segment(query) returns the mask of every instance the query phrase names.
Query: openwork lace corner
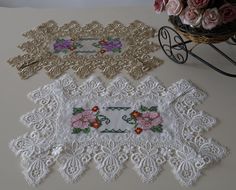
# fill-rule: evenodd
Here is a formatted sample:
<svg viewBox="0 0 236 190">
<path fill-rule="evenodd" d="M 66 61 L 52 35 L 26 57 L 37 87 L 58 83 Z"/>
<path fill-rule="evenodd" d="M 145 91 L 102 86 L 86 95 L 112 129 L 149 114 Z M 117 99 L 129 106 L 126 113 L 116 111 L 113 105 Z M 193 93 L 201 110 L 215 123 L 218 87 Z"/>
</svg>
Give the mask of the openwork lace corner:
<svg viewBox="0 0 236 190">
<path fill-rule="evenodd" d="M 124 70 L 135 79 L 139 79 L 147 73 L 160 65 L 163 61 L 149 54 L 159 49 L 159 45 L 149 40 L 153 38 L 156 32 L 156 30 L 140 21 L 135 21 L 126 26 L 118 21 L 114 21 L 114 22 L 105 26 L 96 21 L 94 21 L 84 26 L 82 26 L 75 21 L 72 21 L 60 27 L 53 21 L 49 21 L 42 24 L 35 29 L 25 33 L 24 36 L 28 38 L 28 41 L 19 46 L 25 53 L 24 55 L 20 55 L 8 61 L 12 66 L 16 67 L 22 79 L 26 79 L 37 73 L 41 69 L 45 69 L 50 78 L 56 78 L 65 73 L 68 69 L 72 69 L 81 78 L 86 78 L 97 70 L 101 71 L 103 75 L 110 79 L 115 77 L 116 75 Z"/>
<path fill-rule="evenodd" d="M 196 106 L 206 98 L 206 94 L 197 88 L 189 81 L 181 80 L 166 88 L 154 77 L 147 77 L 136 86 L 122 77 L 115 78 L 107 87 L 97 77 L 91 77 L 82 84 L 78 84 L 74 78 L 69 75 L 65 75 L 55 81 L 30 93 L 29 98 L 39 106 L 32 111 L 22 116 L 21 120 L 31 131 L 13 140 L 10 144 L 11 150 L 21 157 L 23 172 L 28 183 L 32 185 L 37 185 L 45 178 L 56 162 L 58 166 L 58 170 L 67 182 L 77 182 L 86 170 L 89 162 L 94 161 L 99 172 L 105 181 L 111 181 L 121 174 L 125 164 L 129 159 L 133 164 L 135 170 L 143 182 L 149 182 L 154 180 L 162 170 L 163 165 L 167 162 L 171 165 L 174 174 L 181 184 L 189 187 L 199 178 L 206 167 L 212 165 L 222 159 L 226 154 L 226 148 L 222 146 L 213 139 L 205 137 L 203 133 L 215 125 L 216 120 L 205 112 L 197 110 Z"/>
</svg>

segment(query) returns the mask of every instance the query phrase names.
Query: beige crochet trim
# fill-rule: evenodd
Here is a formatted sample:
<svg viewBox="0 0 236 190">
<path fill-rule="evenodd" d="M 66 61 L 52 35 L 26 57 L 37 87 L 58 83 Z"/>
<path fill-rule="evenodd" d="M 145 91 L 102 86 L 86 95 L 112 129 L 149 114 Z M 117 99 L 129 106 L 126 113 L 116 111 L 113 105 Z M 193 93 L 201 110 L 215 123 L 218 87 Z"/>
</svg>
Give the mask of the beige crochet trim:
<svg viewBox="0 0 236 190">
<path fill-rule="evenodd" d="M 27 79 L 43 68 L 45 69 L 50 78 L 56 78 L 65 73 L 69 69 L 74 70 L 80 78 L 85 78 L 94 73 L 96 69 L 100 71 L 108 78 L 110 79 L 114 77 L 123 70 L 135 79 L 139 79 L 149 71 L 159 66 L 163 61 L 148 54 L 159 49 L 159 45 L 148 40 L 154 37 L 156 30 L 151 27 L 146 25 L 140 21 L 135 21 L 126 26 L 119 22 L 115 21 L 105 27 L 101 24 L 95 21 L 92 22 L 82 27 L 75 20 L 69 23 L 59 27 L 55 21 L 49 21 L 42 24 L 35 29 L 22 35 L 30 39 L 18 47 L 27 53 L 20 55 L 8 61 L 11 65 L 17 68 L 22 79 Z M 113 53 L 103 53 L 98 52 L 92 53 L 87 52 L 79 53 L 75 50 L 69 51 L 69 53 L 62 54 L 58 54 L 52 51 L 52 44 L 58 39 L 64 39 L 69 38 L 73 41 L 78 41 L 91 38 L 96 39 L 105 39 L 109 37 L 119 38 L 123 44 L 122 51 Z"/>
</svg>

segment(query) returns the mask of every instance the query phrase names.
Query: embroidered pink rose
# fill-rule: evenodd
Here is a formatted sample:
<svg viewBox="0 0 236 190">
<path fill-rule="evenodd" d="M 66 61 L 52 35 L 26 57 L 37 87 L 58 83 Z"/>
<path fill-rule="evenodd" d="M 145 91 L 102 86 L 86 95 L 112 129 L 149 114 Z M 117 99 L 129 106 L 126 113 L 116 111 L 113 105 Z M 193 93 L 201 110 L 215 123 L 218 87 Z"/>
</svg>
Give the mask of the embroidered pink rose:
<svg viewBox="0 0 236 190">
<path fill-rule="evenodd" d="M 187 7 L 187 9 L 186 7 L 182 13 L 181 12 L 180 18 L 183 24 L 190 25 L 193 27 L 196 27 L 200 25 L 202 17 L 201 11 L 197 9 L 191 7 Z"/>
<path fill-rule="evenodd" d="M 187 2 L 190 7 L 194 7 L 195 8 L 200 9 L 205 7 L 209 4 L 210 0 L 188 0 Z"/>
<path fill-rule="evenodd" d="M 89 110 L 86 110 L 82 112 L 72 116 L 71 121 L 71 126 L 74 128 L 79 128 L 84 129 L 89 127 L 90 123 L 94 122 L 96 118 L 93 112 Z"/>
<path fill-rule="evenodd" d="M 152 127 L 160 125 L 162 123 L 162 119 L 159 113 L 153 112 L 145 112 L 147 113 L 143 113 L 140 117 L 137 117 L 138 126 L 140 126 L 143 130 L 147 130 L 152 128 Z"/>
<path fill-rule="evenodd" d="M 154 5 L 154 6 L 156 13 L 160 13 L 164 11 L 165 9 L 165 5 L 167 4 L 168 0 L 155 0 Z"/>
<path fill-rule="evenodd" d="M 210 30 L 214 28 L 221 23 L 221 17 L 219 13 L 217 8 L 212 8 L 214 9 L 208 9 L 204 12 L 202 20 L 202 27 L 207 30 Z"/>
<path fill-rule="evenodd" d="M 228 4 L 225 4 L 219 8 L 219 12 L 222 18 L 222 22 L 225 24 L 233 21 L 236 20 L 236 5 L 233 6 L 233 5 L 226 3 Z"/>
<path fill-rule="evenodd" d="M 183 4 L 181 0 L 169 0 L 168 3 L 167 3 L 165 8 L 168 15 L 179 15 L 181 12 L 184 6 L 183 5 Z"/>
</svg>

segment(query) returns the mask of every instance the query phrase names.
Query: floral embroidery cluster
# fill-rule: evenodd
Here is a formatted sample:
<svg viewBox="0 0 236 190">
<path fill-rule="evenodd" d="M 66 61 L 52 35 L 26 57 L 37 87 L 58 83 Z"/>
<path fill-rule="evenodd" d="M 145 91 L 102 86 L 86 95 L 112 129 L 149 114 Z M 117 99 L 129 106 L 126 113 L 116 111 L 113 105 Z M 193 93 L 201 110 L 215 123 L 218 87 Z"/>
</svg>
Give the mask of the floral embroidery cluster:
<svg viewBox="0 0 236 190">
<path fill-rule="evenodd" d="M 163 130 L 162 126 L 163 120 L 159 112 L 158 111 L 156 106 L 150 107 L 150 108 L 143 106 L 141 106 L 139 110 L 139 111 L 134 110 L 131 114 L 130 112 L 130 117 L 128 117 L 125 115 L 121 118 L 124 120 L 128 123 L 134 125 L 134 131 L 138 134 L 139 134 L 146 130 L 150 130 L 154 132 L 159 132 L 160 134 Z"/>
<path fill-rule="evenodd" d="M 61 53 L 59 52 L 68 53 L 70 51 L 72 51 L 78 48 L 80 48 L 83 46 L 80 44 L 75 42 L 71 39 L 64 39 L 58 38 L 53 45 L 54 51 L 54 53 Z"/>
<path fill-rule="evenodd" d="M 77 41 L 76 41 L 72 39 L 66 39 L 60 38 L 56 39 L 56 40 L 53 45 L 54 53 L 68 53 L 71 51 L 78 50 L 78 52 L 91 53 L 100 53 L 102 54 L 110 52 L 115 53 L 121 53 L 122 47 L 122 43 L 120 39 L 120 38 L 107 37 L 107 38 L 98 39 L 90 38 L 81 39 Z M 92 46 L 98 49 L 96 51 L 93 50 L 89 51 L 87 49 L 83 51 L 83 47 L 85 46 L 80 43 L 83 41 L 93 41 L 96 40 L 97 42 L 92 43 Z"/>
<path fill-rule="evenodd" d="M 141 106 L 139 110 L 140 111 L 133 110 L 135 111 L 131 112 L 129 116 L 125 115 L 122 116 L 122 120 L 129 124 L 134 126 L 134 131 L 136 134 L 140 134 L 144 131 L 146 130 L 150 130 L 153 132 L 157 132 L 161 133 L 163 131 L 162 124 L 163 120 L 158 111 L 156 106 L 150 107 L 150 108 L 143 106 Z M 91 110 L 89 109 L 85 109 L 81 107 L 77 108 L 73 108 L 73 115 L 71 119 L 71 126 L 73 130 L 72 131 L 73 134 L 77 134 L 81 132 L 88 133 L 90 132 L 90 127 L 97 129 L 101 126 L 104 121 L 107 126 L 110 122 L 110 119 L 104 115 L 101 114 L 98 106 L 94 106 Z M 116 130 L 112 129 L 112 130 L 106 128 L 106 129 L 100 132 L 105 133 L 107 132 L 112 133 L 116 133 L 131 132 L 127 130 L 122 130 L 120 129 Z M 128 108 L 126 107 L 111 107 L 114 108 L 110 110 L 124 110 Z"/>
<path fill-rule="evenodd" d="M 113 53 L 117 52 L 121 53 L 122 44 L 120 40 L 120 38 L 116 38 L 108 37 L 107 38 L 101 39 L 98 43 L 94 43 L 93 46 L 99 48 L 100 48 L 100 53 L 105 54 L 103 53 L 109 52 L 113 52 Z"/>
<path fill-rule="evenodd" d="M 90 129 L 91 127 L 97 129 L 105 122 L 105 124 L 109 124 L 110 122 L 110 120 L 105 116 L 100 114 L 99 108 L 98 106 L 94 106 L 91 110 L 82 108 L 82 107 L 77 108 L 73 108 L 73 115 L 71 119 L 71 127 L 73 128 L 72 132 L 73 134 L 77 134 L 81 132 L 88 133 L 90 132 Z"/>
</svg>

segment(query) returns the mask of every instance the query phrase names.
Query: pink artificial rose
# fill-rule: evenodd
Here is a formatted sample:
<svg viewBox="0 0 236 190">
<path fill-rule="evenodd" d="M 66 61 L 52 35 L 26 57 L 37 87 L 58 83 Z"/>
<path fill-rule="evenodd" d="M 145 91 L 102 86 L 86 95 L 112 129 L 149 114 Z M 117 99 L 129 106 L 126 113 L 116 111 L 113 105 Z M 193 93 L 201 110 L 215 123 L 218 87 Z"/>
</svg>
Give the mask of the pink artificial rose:
<svg viewBox="0 0 236 190">
<path fill-rule="evenodd" d="M 186 7 L 182 12 L 180 16 L 180 18 L 183 24 L 189 25 L 193 27 L 198 27 L 200 25 L 202 17 L 202 15 L 201 11 L 192 7 Z"/>
<path fill-rule="evenodd" d="M 94 122 L 96 118 L 93 112 L 91 111 L 87 111 L 87 110 L 77 114 L 73 116 L 72 115 L 71 122 L 71 126 L 74 128 L 82 128 L 80 129 L 88 128 L 90 123 Z"/>
<path fill-rule="evenodd" d="M 156 13 L 160 13 L 164 11 L 165 9 L 166 3 L 167 5 L 168 0 L 155 0 L 154 5 L 154 6 Z"/>
<path fill-rule="evenodd" d="M 193 7 L 197 9 L 200 9 L 205 7 L 209 4 L 210 0 L 188 0 L 187 2 L 190 7 Z"/>
<path fill-rule="evenodd" d="M 168 3 L 167 3 L 165 8 L 168 15 L 175 15 L 175 16 L 180 14 L 183 8 L 183 4 L 181 0 L 169 0 Z"/>
<path fill-rule="evenodd" d="M 225 24 L 233 21 L 236 19 L 236 8 L 235 4 L 234 6 L 228 3 L 226 4 L 225 4 L 219 8 L 219 12 L 222 18 L 222 22 Z"/>
<path fill-rule="evenodd" d="M 219 13 L 217 8 L 211 8 L 213 9 L 208 9 L 204 12 L 202 20 L 202 27 L 207 30 L 210 30 L 214 28 L 221 23 L 221 17 Z"/>
<path fill-rule="evenodd" d="M 147 113 L 143 113 L 140 117 L 137 118 L 138 125 L 144 130 L 147 130 L 155 126 L 157 126 L 162 123 L 162 119 L 159 113 L 153 112 L 145 112 Z"/>
</svg>

